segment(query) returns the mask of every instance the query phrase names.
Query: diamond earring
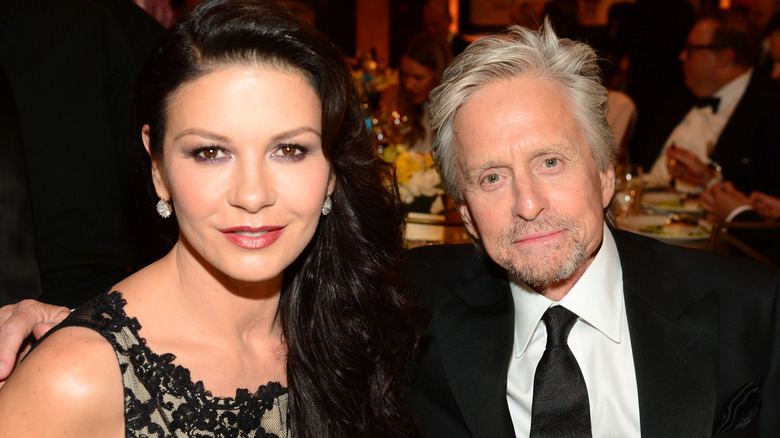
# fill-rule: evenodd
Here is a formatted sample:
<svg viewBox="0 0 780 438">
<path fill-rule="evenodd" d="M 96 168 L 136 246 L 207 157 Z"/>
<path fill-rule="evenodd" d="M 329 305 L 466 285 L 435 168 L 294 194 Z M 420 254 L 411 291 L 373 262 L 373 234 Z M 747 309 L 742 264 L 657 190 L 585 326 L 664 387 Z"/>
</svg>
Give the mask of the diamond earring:
<svg viewBox="0 0 780 438">
<path fill-rule="evenodd" d="M 321 209 L 322 215 L 326 216 L 329 215 L 332 210 L 332 202 L 330 196 L 327 196 L 325 200 Z"/>
<path fill-rule="evenodd" d="M 156 205 L 156 209 L 159 215 L 163 218 L 169 218 L 172 213 L 172 208 L 169 202 L 161 197 L 160 198 Z"/>
</svg>

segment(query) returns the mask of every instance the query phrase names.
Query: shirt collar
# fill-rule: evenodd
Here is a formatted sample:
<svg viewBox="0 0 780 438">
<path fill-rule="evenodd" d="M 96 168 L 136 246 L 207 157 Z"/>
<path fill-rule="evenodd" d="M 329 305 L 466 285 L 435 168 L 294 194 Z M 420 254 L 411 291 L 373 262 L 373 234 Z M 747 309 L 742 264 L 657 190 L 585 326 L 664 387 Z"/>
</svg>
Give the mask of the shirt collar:
<svg viewBox="0 0 780 438">
<path fill-rule="evenodd" d="M 743 96 L 752 76 L 753 70 L 754 69 L 750 68 L 712 94 L 712 97 L 719 98 L 720 100 L 719 112 L 727 112 L 730 114 L 732 110 Z"/>
<path fill-rule="evenodd" d="M 558 304 L 562 305 L 576 314 L 586 323 L 590 325 L 616 343 L 620 343 L 625 334 L 621 332 L 622 322 L 624 316 L 622 270 L 620 266 L 616 243 L 605 223 L 603 231 L 602 245 L 593 261 L 579 280 Z M 510 288 L 514 299 L 515 315 L 514 354 L 519 358 L 525 351 L 545 312 L 554 302 L 539 294 L 513 274 L 509 274 Z"/>
</svg>

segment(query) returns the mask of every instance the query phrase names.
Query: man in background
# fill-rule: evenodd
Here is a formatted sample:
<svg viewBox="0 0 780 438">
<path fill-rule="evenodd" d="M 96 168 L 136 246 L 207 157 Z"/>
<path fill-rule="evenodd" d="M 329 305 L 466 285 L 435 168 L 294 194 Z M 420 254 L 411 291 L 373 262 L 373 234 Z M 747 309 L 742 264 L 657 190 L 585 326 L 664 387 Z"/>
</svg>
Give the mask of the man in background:
<svg viewBox="0 0 780 438">
<path fill-rule="evenodd" d="M 780 174 L 775 170 L 780 163 L 780 97 L 776 86 L 763 75 L 754 73 L 756 46 L 747 21 L 739 14 L 728 11 L 720 11 L 696 22 L 689 34 L 686 45 L 680 55 L 685 77 L 685 83 L 692 95 L 683 97 L 671 107 L 668 116 L 644 142 L 644 147 L 655 152 L 656 160 L 646 178 L 667 183 L 673 179 L 680 190 L 697 191 L 723 179 L 731 181 L 739 190 L 748 193 L 758 189 L 775 195 L 780 189 Z"/>
</svg>

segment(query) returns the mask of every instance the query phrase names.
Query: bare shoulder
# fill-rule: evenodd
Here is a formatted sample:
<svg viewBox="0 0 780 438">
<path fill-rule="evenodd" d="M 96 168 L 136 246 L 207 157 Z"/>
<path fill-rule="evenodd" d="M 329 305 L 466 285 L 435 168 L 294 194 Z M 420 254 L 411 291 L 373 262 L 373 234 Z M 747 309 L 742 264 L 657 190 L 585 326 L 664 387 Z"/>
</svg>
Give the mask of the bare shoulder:
<svg viewBox="0 0 780 438">
<path fill-rule="evenodd" d="M 97 332 L 82 327 L 67 327 L 54 332 L 35 349 L 17 368 L 0 391 L 0 422 L 5 435 L 23 437 L 78 436 L 124 436 L 124 402 L 121 372 L 112 346 Z"/>
</svg>

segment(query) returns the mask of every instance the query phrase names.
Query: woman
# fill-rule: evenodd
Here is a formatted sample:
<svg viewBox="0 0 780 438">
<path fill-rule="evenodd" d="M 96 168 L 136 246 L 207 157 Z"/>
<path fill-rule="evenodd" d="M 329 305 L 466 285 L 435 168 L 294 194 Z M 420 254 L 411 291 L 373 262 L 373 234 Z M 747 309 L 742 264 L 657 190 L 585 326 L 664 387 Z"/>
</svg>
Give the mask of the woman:
<svg viewBox="0 0 780 438">
<path fill-rule="evenodd" d="M 408 132 L 404 133 L 404 138 L 410 148 L 415 151 L 423 153 L 430 151 L 432 139 L 432 131 L 427 116 L 427 109 L 429 94 L 440 82 L 442 74 L 451 61 L 452 56 L 448 47 L 437 37 L 428 33 L 422 33 L 412 38 L 409 42 L 400 62 L 399 72 L 400 80 L 400 87 L 390 87 L 383 93 L 380 103 L 380 109 L 385 115 L 395 111 L 408 119 Z"/>
<path fill-rule="evenodd" d="M 116 285 L 113 291 L 79 308 L 32 351 L 0 392 L 0 422 L 4 436 L 340 436 L 413 436 L 415 427 L 399 395 L 400 374 L 415 338 L 409 304 L 398 291 L 396 255 L 402 238 L 397 196 L 383 185 L 391 171 L 372 152 L 348 70 L 337 49 L 312 28 L 276 5 L 259 0 L 217 0 L 204 2 L 163 36 L 140 76 L 135 105 L 134 127 L 151 159 L 150 165 L 159 215 L 178 222 L 178 240 L 166 256 Z"/>
</svg>

